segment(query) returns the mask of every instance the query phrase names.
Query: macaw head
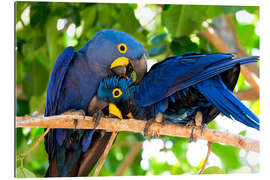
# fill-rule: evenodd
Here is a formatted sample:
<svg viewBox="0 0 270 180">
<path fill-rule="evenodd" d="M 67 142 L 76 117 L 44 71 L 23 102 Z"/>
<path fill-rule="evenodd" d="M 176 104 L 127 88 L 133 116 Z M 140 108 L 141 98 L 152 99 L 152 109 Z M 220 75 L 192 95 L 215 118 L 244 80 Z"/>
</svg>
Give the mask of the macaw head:
<svg viewBox="0 0 270 180">
<path fill-rule="evenodd" d="M 135 86 L 133 81 L 129 79 L 113 76 L 114 77 L 109 77 L 102 80 L 99 85 L 98 89 L 97 94 L 98 99 L 103 101 L 104 103 L 109 104 L 109 113 L 118 117 L 122 119 L 122 114 L 121 110 L 118 109 L 118 105 L 121 104 L 127 106 L 134 98 Z"/>
<path fill-rule="evenodd" d="M 104 30 L 97 33 L 93 38 L 89 40 L 86 44 L 79 52 L 84 53 L 88 62 L 89 66 L 95 67 L 94 70 L 99 75 L 106 77 L 110 75 L 117 75 L 128 79 L 132 77 L 132 78 L 137 84 L 141 81 L 147 69 L 146 64 L 145 54 L 145 50 L 141 43 L 140 43 L 135 39 L 131 36 L 123 32 L 118 31 L 114 30 Z"/>
<path fill-rule="evenodd" d="M 135 85 L 134 84 L 132 81 L 133 80 L 127 80 L 127 79 L 116 76 L 112 76 L 112 77 L 105 78 L 100 82 L 97 93 L 97 97 L 107 103 L 114 103 L 116 104 L 120 102 L 128 102 L 134 98 Z"/>
</svg>

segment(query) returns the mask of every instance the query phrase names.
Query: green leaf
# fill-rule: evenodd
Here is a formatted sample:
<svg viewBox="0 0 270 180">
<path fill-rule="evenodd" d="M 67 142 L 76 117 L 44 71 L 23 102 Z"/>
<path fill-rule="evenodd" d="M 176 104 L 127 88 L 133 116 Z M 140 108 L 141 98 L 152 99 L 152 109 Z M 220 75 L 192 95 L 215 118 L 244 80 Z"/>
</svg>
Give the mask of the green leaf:
<svg viewBox="0 0 270 180">
<path fill-rule="evenodd" d="M 86 8 L 81 11 L 81 16 L 84 23 L 83 28 L 82 34 L 88 33 L 86 32 L 90 30 L 88 29 L 91 29 L 91 27 L 94 23 L 96 19 L 97 13 L 97 8 L 94 6 L 90 6 Z"/>
<path fill-rule="evenodd" d="M 22 83 L 22 79 L 24 71 L 24 63 L 22 61 L 22 55 L 21 57 L 20 53 L 16 52 L 16 67 L 15 65 L 16 69 L 16 83 L 17 85 Z"/>
<path fill-rule="evenodd" d="M 50 3 L 46 2 L 40 2 L 36 3 L 32 3 L 32 5 L 30 9 L 30 25 L 32 28 L 36 26 L 37 26 L 42 29 L 43 29 L 49 13 L 50 9 Z"/>
<path fill-rule="evenodd" d="M 18 149 L 22 143 L 23 139 L 22 128 L 16 128 L 16 149 Z"/>
<path fill-rule="evenodd" d="M 134 9 L 131 7 L 125 4 L 119 4 L 119 9 L 117 19 L 117 21 L 121 26 L 124 31 L 131 34 L 136 33 L 139 27 L 140 27 L 140 23 L 139 22 L 136 18 L 134 13 Z"/>
<path fill-rule="evenodd" d="M 158 162 L 155 158 L 151 158 L 150 163 L 150 169 L 153 173 L 153 175 L 160 175 L 169 168 L 169 167 L 168 163 L 162 162 Z"/>
<path fill-rule="evenodd" d="M 210 129 L 217 129 L 217 126 L 215 121 L 211 121 L 208 125 L 207 123 L 207 128 Z"/>
<path fill-rule="evenodd" d="M 165 40 L 168 35 L 167 33 L 164 33 L 160 34 L 154 37 L 151 41 L 152 44 L 159 44 L 163 41 Z"/>
<path fill-rule="evenodd" d="M 15 2 L 16 10 L 16 23 L 21 19 L 21 15 L 27 7 L 29 4 L 29 2 Z"/>
<path fill-rule="evenodd" d="M 257 100 L 253 103 L 252 104 L 251 108 L 250 108 L 252 112 L 253 112 L 257 115 L 261 114 L 260 113 L 260 102 L 261 101 Z"/>
<path fill-rule="evenodd" d="M 115 14 L 115 6 L 114 6 L 110 4 L 106 4 L 106 5 L 102 7 L 98 7 L 98 23 L 101 27 L 102 28 L 110 28 L 116 23 L 116 19 L 113 15 Z"/>
<path fill-rule="evenodd" d="M 244 130 L 240 132 L 239 135 L 246 136 L 246 130 Z"/>
<path fill-rule="evenodd" d="M 16 116 L 23 116 L 27 114 L 29 114 L 30 111 L 29 102 L 28 100 L 16 99 Z"/>
<path fill-rule="evenodd" d="M 46 25 L 46 38 L 47 48 L 48 50 L 50 63 L 49 67 L 53 67 L 55 61 L 58 56 L 60 51 L 59 42 L 60 42 L 59 33 L 56 28 L 57 26 L 57 17 L 51 17 L 51 16 L 47 19 L 49 19 Z"/>
<path fill-rule="evenodd" d="M 202 21 L 215 16 L 219 15 L 221 12 L 218 8 L 214 6 L 190 5 L 173 5 L 175 6 L 171 6 L 167 9 L 162 12 L 161 20 L 163 25 L 166 26 L 169 32 L 173 37 L 177 37 L 186 36 L 190 34 L 197 28 L 201 27 L 201 23 Z"/>
<path fill-rule="evenodd" d="M 223 169 L 226 171 L 224 172 L 229 172 L 227 171 L 238 169 L 241 165 L 241 163 L 239 157 L 239 153 L 240 149 L 232 146 L 226 145 L 222 145 L 217 143 L 213 143 L 212 148 L 212 152 L 216 154 L 221 160 Z"/>
<path fill-rule="evenodd" d="M 240 73 L 237 83 L 238 92 L 242 90 L 247 90 L 251 88 L 252 87 L 248 84 L 246 84 L 247 81 L 245 79 L 241 73 Z"/>
<path fill-rule="evenodd" d="M 76 27 L 80 26 L 81 22 L 81 20 L 80 9 L 78 7 L 74 6 L 72 6 L 71 11 L 69 12 L 71 12 L 70 16 L 71 16 L 73 22 L 75 23 Z"/>
<path fill-rule="evenodd" d="M 223 170 L 216 166 L 214 166 L 206 168 L 202 174 L 225 174 L 225 172 Z"/>
<path fill-rule="evenodd" d="M 228 14 L 233 14 L 240 10 L 243 10 L 245 8 L 242 6 L 221 6 L 221 8 L 223 12 L 223 13 Z"/>
<path fill-rule="evenodd" d="M 151 57 L 156 56 L 163 53 L 164 52 L 165 52 L 168 47 L 167 45 L 162 45 L 154 47 L 149 50 L 149 56 Z"/>
<path fill-rule="evenodd" d="M 42 95 L 38 96 L 32 96 L 29 103 L 30 103 L 30 113 L 31 115 L 34 111 L 38 111 L 39 113 L 43 112 L 44 108 L 45 108 L 46 100 L 46 96 L 47 92 L 45 90 Z"/>
<path fill-rule="evenodd" d="M 47 86 L 48 78 L 49 80 L 49 75 L 48 71 L 45 66 L 44 66 L 39 62 L 37 61 L 33 61 L 30 65 L 27 72 L 23 79 L 23 90 L 24 94 L 28 97 L 35 96 L 40 96 L 45 90 Z"/>
<path fill-rule="evenodd" d="M 36 177 L 34 173 L 25 168 L 18 167 L 20 168 L 16 168 L 16 177 L 19 178 L 35 178 Z"/>
<path fill-rule="evenodd" d="M 257 6 L 246 6 L 245 9 L 246 10 L 250 13 L 256 13 L 256 11 L 259 11 L 259 7 Z"/>
<path fill-rule="evenodd" d="M 44 129 L 42 128 L 31 128 L 31 132 L 29 133 L 31 133 L 31 137 L 37 137 L 41 136 L 44 132 Z"/>
<path fill-rule="evenodd" d="M 189 37 L 182 37 L 180 38 L 174 38 L 170 45 L 170 48 L 172 52 L 174 55 L 178 55 L 186 52 L 199 52 L 200 50 L 197 44 L 191 41 Z"/>
</svg>

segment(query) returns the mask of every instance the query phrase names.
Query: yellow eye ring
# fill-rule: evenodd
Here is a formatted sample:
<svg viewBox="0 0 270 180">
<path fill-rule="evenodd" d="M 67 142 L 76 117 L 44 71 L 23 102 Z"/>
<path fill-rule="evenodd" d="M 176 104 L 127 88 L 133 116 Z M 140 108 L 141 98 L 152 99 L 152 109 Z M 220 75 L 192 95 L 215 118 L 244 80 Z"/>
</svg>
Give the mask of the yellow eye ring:
<svg viewBox="0 0 270 180">
<path fill-rule="evenodd" d="M 122 43 L 118 45 L 118 51 L 121 53 L 126 53 L 127 49 L 127 48 L 126 44 Z"/>
<path fill-rule="evenodd" d="M 122 93 L 121 89 L 117 88 L 115 88 L 114 90 L 113 88 L 112 94 L 114 98 L 117 98 L 121 96 L 122 94 Z"/>
</svg>

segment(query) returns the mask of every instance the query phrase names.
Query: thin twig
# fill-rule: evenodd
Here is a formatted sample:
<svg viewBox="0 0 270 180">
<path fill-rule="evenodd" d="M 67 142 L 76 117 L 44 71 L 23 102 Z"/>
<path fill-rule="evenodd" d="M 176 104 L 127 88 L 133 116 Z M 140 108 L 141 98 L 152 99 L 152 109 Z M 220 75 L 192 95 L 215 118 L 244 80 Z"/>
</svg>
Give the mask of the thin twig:
<svg viewBox="0 0 270 180">
<path fill-rule="evenodd" d="M 22 159 L 25 155 L 26 157 L 26 153 L 27 154 L 36 148 L 38 145 L 46 135 L 49 131 L 50 129 L 51 128 L 47 128 L 45 132 L 38 138 L 34 145 L 22 154 L 20 156 Z"/>
<path fill-rule="evenodd" d="M 92 117 L 87 116 L 67 115 L 57 115 L 59 116 L 39 117 L 24 116 L 22 117 L 16 117 L 16 127 L 25 127 L 56 128 L 65 128 L 74 129 L 74 119 L 78 119 L 77 129 L 93 129 L 94 125 L 92 121 Z M 216 130 L 209 129 L 205 129 L 203 134 L 201 134 L 201 128 L 195 128 L 193 134 L 195 138 L 200 139 L 206 140 L 212 142 L 216 142 L 225 144 L 248 150 L 259 152 L 259 141 L 250 138 L 232 134 L 228 132 L 224 132 Z M 96 129 L 104 129 L 108 131 L 120 131 L 139 132 L 143 132 L 146 122 L 147 121 L 131 119 L 126 119 L 122 120 L 114 118 L 101 118 L 100 122 Z M 150 131 L 154 131 L 159 132 L 160 135 L 166 135 L 180 137 L 189 137 L 192 129 L 191 127 L 184 126 L 172 124 L 168 124 L 158 123 L 154 122 L 150 127 Z"/>
<path fill-rule="evenodd" d="M 200 33 L 214 45 L 218 51 L 223 52 L 233 52 L 215 32 L 213 28 L 209 27 L 205 30 L 200 32 Z M 242 66 L 241 67 L 241 72 L 245 78 L 249 83 L 258 95 L 259 96 L 259 88 L 258 81 L 257 83 L 259 77 L 257 75 L 256 77 L 256 72 L 252 72 L 250 66 L 252 66 L 247 64 Z M 254 66 L 256 65 L 251 65 Z"/>
<path fill-rule="evenodd" d="M 204 162 L 203 166 L 200 171 L 199 174 L 202 174 L 205 169 L 207 163 L 211 152 L 212 142 L 208 142 L 208 151 Z"/>
<path fill-rule="evenodd" d="M 259 94 L 258 94 L 252 89 L 247 89 L 249 90 L 244 90 L 233 93 L 241 100 L 252 101 L 257 100 L 261 97 L 259 97 Z"/>
<path fill-rule="evenodd" d="M 108 154 L 109 150 L 110 150 L 113 143 L 118 133 L 118 131 L 114 131 L 111 136 L 109 141 L 106 147 L 106 149 L 105 149 L 103 154 L 102 157 L 101 157 L 97 167 L 93 175 L 94 176 L 98 176 L 99 173 Z"/>
<path fill-rule="evenodd" d="M 142 143 L 140 142 L 135 143 L 132 147 L 132 148 L 129 152 L 125 159 L 120 166 L 115 175 L 118 176 L 122 176 L 126 170 L 133 161 L 136 156 L 140 150 L 142 145 Z"/>
</svg>

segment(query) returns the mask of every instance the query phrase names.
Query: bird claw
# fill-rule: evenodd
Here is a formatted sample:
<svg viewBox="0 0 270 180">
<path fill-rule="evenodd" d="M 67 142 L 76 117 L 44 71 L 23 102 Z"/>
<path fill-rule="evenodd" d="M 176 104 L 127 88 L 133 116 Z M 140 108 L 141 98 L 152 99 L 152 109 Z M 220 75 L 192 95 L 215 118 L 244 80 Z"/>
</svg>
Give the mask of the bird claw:
<svg viewBox="0 0 270 180">
<path fill-rule="evenodd" d="M 151 123 L 156 122 L 160 123 L 165 124 L 164 117 L 163 119 L 163 114 L 159 112 L 156 117 L 149 120 L 147 122 L 144 129 L 144 136 L 147 137 L 148 137 L 149 131 L 149 127 L 153 124 Z M 153 132 L 151 132 L 151 137 L 159 137 L 159 132 L 157 131 Z"/>
<path fill-rule="evenodd" d="M 104 115 L 102 111 L 100 110 L 96 112 L 93 114 L 93 116 L 94 128 L 92 129 L 96 129 L 96 128 L 98 125 L 100 121 L 101 117 L 105 116 Z"/>
<path fill-rule="evenodd" d="M 187 126 L 192 126 L 191 135 L 190 134 L 189 142 L 196 142 L 196 139 L 193 134 L 194 133 L 194 129 L 196 128 L 200 128 L 201 130 L 201 136 L 203 133 L 204 128 L 205 130 L 206 125 L 202 123 L 203 117 L 202 118 L 202 114 L 199 110 L 196 114 L 195 119 L 196 120 L 192 120 L 187 123 Z"/>
<path fill-rule="evenodd" d="M 74 119 L 73 123 L 74 127 L 74 130 L 75 132 L 78 124 L 78 119 Z"/>
<path fill-rule="evenodd" d="M 189 143 L 194 142 L 196 142 L 197 139 L 195 138 L 193 134 L 194 130 L 196 127 L 197 126 L 193 126 L 191 132 L 189 139 L 188 143 L 189 141 Z"/>
<path fill-rule="evenodd" d="M 83 116 L 84 119 L 86 115 L 84 111 L 85 110 L 81 110 L 71 109 L 65 112 L 61 113 L 61 115 L 74 115 Z M 73 122 L 74 128 L 74 132 L 76 130 L 78 123 L 78 119 L 74 119 Z"/>
<path fill-rule="evenodd" d="M 201 129 L 201 135 L 202 137 L 205 127 L 206 129 L 206 124 L 202 124 L 200 127 Z"/>
<path fill-rule="evenodd" d="M 151 119 L 147 121 L 144 129 L 144 137 L 147 138 L 148 136 L 149 128 L 153 122 L 154 120 L 155 119 Z"/>
</svg>

